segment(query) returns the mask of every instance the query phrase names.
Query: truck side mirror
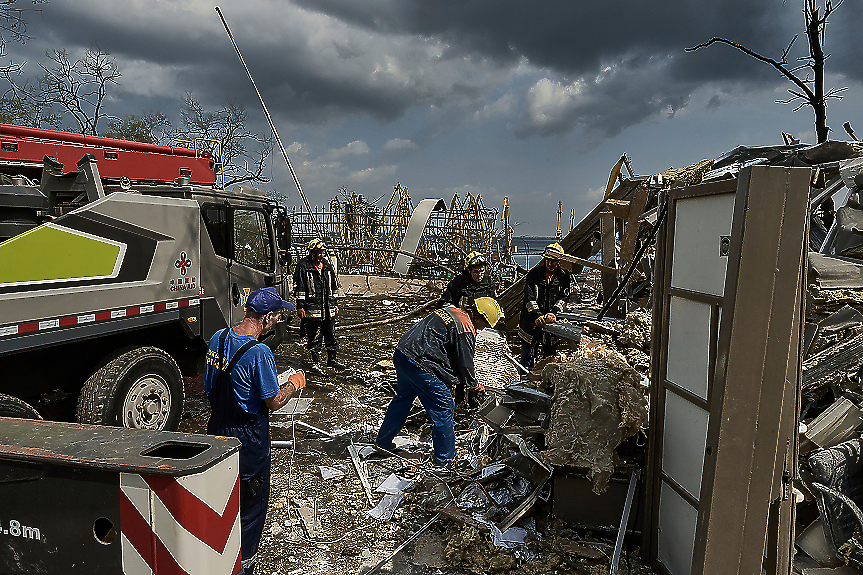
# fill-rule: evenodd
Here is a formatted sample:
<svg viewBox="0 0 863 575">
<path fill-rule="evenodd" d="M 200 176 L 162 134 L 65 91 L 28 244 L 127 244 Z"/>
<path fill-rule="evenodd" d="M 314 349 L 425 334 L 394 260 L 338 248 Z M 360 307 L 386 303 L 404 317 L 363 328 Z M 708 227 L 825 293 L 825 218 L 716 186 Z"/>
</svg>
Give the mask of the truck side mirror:
<svg viewBox="0 0 863 575">
<path fill-rule="evenodd" d="M 292 256 L 290 251 L 291 243 L 291 222 L 287 215 L 287 211 L 281 206 L 276 213 L 274 220 L 274 225 L 280 265 L 283 267 L 288 266 L 292 263 Z"/>
</svg>

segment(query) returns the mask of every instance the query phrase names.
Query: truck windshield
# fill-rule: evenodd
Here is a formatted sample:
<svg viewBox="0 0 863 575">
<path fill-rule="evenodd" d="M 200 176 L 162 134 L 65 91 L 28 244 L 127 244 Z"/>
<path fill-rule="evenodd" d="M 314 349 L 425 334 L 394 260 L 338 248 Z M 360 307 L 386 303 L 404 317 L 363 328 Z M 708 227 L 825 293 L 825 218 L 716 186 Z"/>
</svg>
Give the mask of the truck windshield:
<svg viewBox="0 0 863 575">
<path fill-rule="evenodd" d="M 234 258 L 236 262 L 263 271 L 268 272 L 274 269 L 272 249 L 268 229 L 266 215 L 261 211 L 236 209 L 233 214 L 234 224 Z"/>
</svg>

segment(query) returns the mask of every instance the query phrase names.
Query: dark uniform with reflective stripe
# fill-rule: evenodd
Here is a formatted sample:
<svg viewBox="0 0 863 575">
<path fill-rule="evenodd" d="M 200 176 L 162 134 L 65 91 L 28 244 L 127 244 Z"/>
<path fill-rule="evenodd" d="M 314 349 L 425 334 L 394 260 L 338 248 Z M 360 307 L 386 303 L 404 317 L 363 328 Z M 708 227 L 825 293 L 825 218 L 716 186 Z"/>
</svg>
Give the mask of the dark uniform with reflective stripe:
<svg viewBox="0 0 863 575">
<path fill-rule="evenodd" d="M 324 339 L 327 351 L 334 352 L 339 348 L 334 333 L 339 284 L 333 267 L 325 257 L 322 263 L 322 268 L 319 273 L 310 255 L 299 260 L 295 273 L 295 280 L 296 308 L 305 310 L 308 332 L 308 349 L 316 353 L 320 352 Z"/>
<path fill-rule="evenodd" d="M 539 346 L 543 333 L 540 327 L 535 326 L 535 320 L 546 313 L 551 312 L 556 314 L 564 311 L 564 304 L 570 293 L 571 277 L 569 273 L 558 266 L 550 283 L 546 283 L 546 269 L 544 261 L 529 271 L 525 278 L 523 301 L 518 329 L 518 336 L 535 350 Z M 543 354 L 548 355 L 552 353 L 552 349 L 546 349 Z M 549 348 L 551 347 L 549 338 Z"/>
<path fill-rule="evenodd" d="M 433 424 L 432 438 L 436 465 L 441 465 L 456 457 L 454 426 L 455 401 L 448 386 L 464 385 L 468 390 L 477 386 L 474 368 L 474 359 L 476 332 L 470 318 L 464 310 L 449 306 L 431 313 L 415 324 L 401 337 L 393 356 L 397 374 L 397 391 L 388 408 L 376 439 L 377 445 L 387 449 L 393 449 L 392 441 L 404 425 L 415 399 L 419 398 Z"/>
<path fill-rule="evenodd" d="M 449 283 L 441 296 L 439 303 L 441 305 L 450 304 L 465 309 L 471 307 L 475 299 L 481 297 L 490 297 L 497 301 L 498 297 L 496 286 L 490 274 L 487 272 L 480 283 L 474 282 L 468 269 L 466 269 Z"/>
</svg>

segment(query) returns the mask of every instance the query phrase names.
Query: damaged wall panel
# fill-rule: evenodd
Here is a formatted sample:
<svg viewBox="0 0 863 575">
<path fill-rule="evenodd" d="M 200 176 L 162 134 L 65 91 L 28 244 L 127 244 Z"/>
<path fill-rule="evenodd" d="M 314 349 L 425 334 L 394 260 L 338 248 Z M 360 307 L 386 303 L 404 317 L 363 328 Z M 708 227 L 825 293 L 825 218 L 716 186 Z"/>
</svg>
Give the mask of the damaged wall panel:
<svg viewBox="0 0 863 575">
<path fill-rule="evenodd" d="M 771 528 L 770 572 L 788 572 L 793 512 L 789 481 L 794 472 L 796 410 L 802 325 L 801 312 L 810 169 L 755 166 L 742 170 L 734 188 L 734 179 L 672 192 L 664 252 L 657 259 L 661 276 L 655 316 L 654 370 L 648 486 L 647 552 L 649 561 L 662 572 L 675 575 L 761 572 L 767 530 Z M 731 222 L 730 199 L 734 200 L 733 228 L 723 234 Z M 710 203 L 716 211 L 708 215 Z"/>
<path fill-rule="evenodd" d="M 796 438 L 796 418 L 800 375 L 799 363 L 803 326 L 800 310 L 806 266 L 809 183 L 812 170 L 805 168 L 756 167 L 742 170 L 738 182 L 738 192 L 717 359 L 716 386 L 720 392 L 718 409 L 711 418 L 705 465 L 707 485 L 703 486 L 693 573 L 729 573 L 729 561 L 739 573 L 761 572 L 771 502 L 778 501 L 792 509 L 790 481 L 796 471 L 793 465 L 786 470 Z M 784 511 L 786 530 L 774 544 L 787 557 L 792 542 L 788 508 Z"/>
<path fill-rule="evenodd" d="M 658 286 L 654 324 L 652 388 L 648 478 L 644 489 L 648 501 L 647 536 L 648 560 L 661 572 L 673 575 L 691 574 L 709 416 L 714 403 L 713 379 L 717 333 L 724 287 L 727 256 L 722 248 L 731 233 L 735 191 L 733 179 L 719 182 L 670 191 L 668 197 L 668 223 L 657 245 L 665 247 L 657 253 Z"/>
</svg>

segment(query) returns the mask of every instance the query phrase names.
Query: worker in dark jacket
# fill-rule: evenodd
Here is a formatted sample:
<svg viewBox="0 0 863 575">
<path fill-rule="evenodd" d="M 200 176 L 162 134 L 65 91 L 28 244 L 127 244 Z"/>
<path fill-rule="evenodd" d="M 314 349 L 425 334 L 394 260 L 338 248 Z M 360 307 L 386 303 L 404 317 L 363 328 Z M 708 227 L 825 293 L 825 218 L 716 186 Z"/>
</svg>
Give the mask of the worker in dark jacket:
<svg viewBox="0 0 863 575">
<path fill-rule="evenodd" d="M 449 304 L 465 309 L 472 305 L 472 301 L 479 297 L 491 297 L 497 301 L 498 295 L 494 281 L 487 272 L 487 261 L 481 253 L 473 251 L 465 259 L 463 272 L 450 281 L 440 298 L 439 305 L 445 305 Z"/>
<path fill-rule="evenodd" d="M 284 406 L 292 395 L 305 386 L 305 376 L 301 371 L 290 375 L 284 385 L 280 387 L 273 354 L 269 347 L 259 342 L 258 337 L 266 334 L 274 328 L 284 308 L 291 309 L 292 305 L 281 298 L 273 286 L 251 292 L 247 300 L 245 317 L 238 325 L 218 331 L 210 338 L 206 357 L 205 388 L 211 407 L 211 413 L 207 428 L 207 434 L 236 437 L 242 442 L 239 456 L 241 559 L 244 575 L 252 575 L 267 513 L 270 484 L 270 437 L 268 413 Z"/>
<path fill-rule="evenodd" d="M 542 263 L 529 271 L 525 278 L 523 301 L 518 330 L 518 334 L 522 341 L 521 362 L 527 369 L 532 369 L 541 344 L 543 344 L 543 356 L 552 355 L 556 350 L 556 343 L 550 334 L 545 334 L 541 329 L 545 324 L 557 321 L 556 313 L 564 312 L 564 304 L 570 293 L 571 278 L 570 273 L 560 267 L 558 254 L 564 254 L 563 248 L 556 242 L 546 247 Z"/>
<path fill-rule="evenodd" d="M 432 434 L 435 464 L 441 466 L 456 457 L 454 424 L 455 400 L 450 388 L 461 384 L 468 390 L 479 388 L 474 369 L 476 330 L 496 324 L 500 317 L 500 306 L 492 298 L 482 297 L 476 299 L 470 312 L 450 305 L 434 311 L 412 326 L 402 337 L 396 347 L 393 358 L 397 375 L 397 391 L 387 410 L 376 440 L 377 446 L 390 450 L 394 448 L 393 440 L 405 423 L 414 400 L 418 397 L 434 426 Z"/>
<path fill-rule="evenodd" d="M 346 366 L 337 361 L 338 344 L 334 333 L 336 316 L 338 312 L 337 302 L 339 285 L 334 268 L 325 256 L 326 246 L 322 240 L 314 239 L 308 244 L 309 254 L 298 262 L 295 274 L 296 285 L 295 290 L 297 301 L 297 316 L 306 320 L 308 335 L 307 349 L 311 352 L 313 364 L 310 371 L 321 374 L 320 355 L 322 343 L 326 346 L 328 357 L 327 366 L 340 371 Z"/>
</svg>

